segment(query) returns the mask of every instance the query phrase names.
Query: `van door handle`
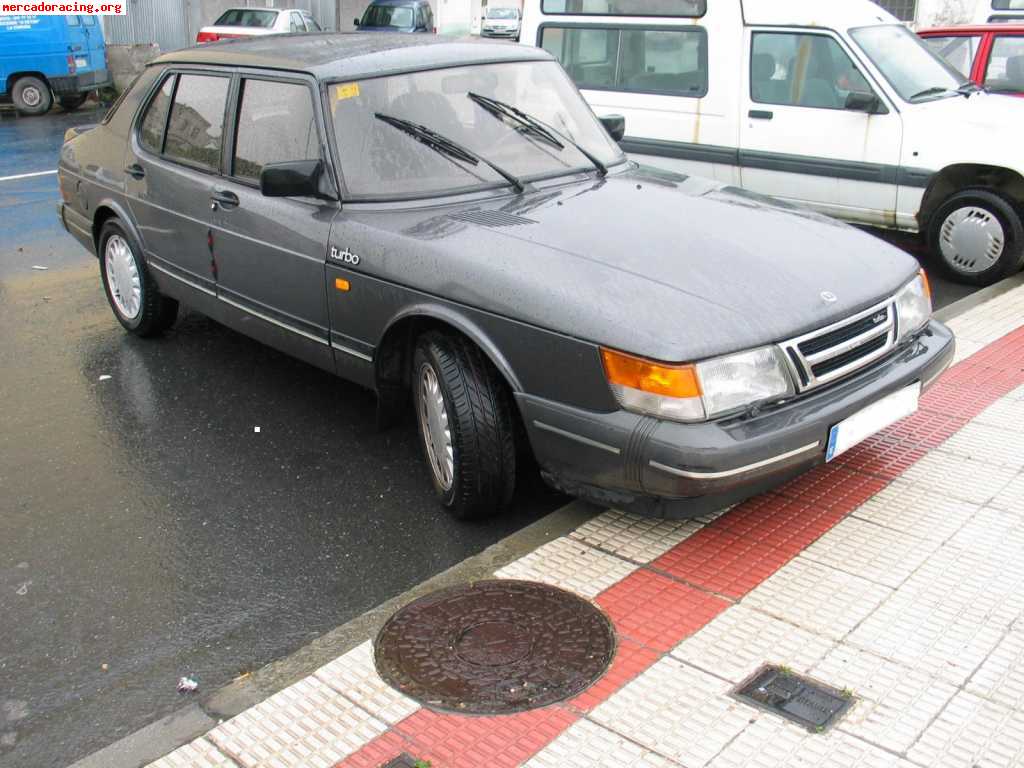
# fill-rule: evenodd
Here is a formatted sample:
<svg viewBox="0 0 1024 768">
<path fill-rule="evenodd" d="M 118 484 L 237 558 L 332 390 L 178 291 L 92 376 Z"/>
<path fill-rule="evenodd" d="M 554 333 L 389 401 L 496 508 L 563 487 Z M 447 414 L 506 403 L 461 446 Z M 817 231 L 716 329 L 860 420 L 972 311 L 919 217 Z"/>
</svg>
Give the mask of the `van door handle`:
<svg viewBox="0 0 1024 768">
<path fill-rule="evenodd" d="M 233 208 L 238 206 L 240 201 L 236 194 L 227 190 L 215 189 L 211 195 L 211 199 L 215 205 L 218 204 L 225 208 Z"/>
<path fill-rule="evenodd" d="M 748 116 L 753 119 L 757 119 L 772 120 L 775 114 L 771 111 L 759 110 L 749 110 Z"/>
<path fill-rule="evenodd" d="M 126 173 L 135 179 L 139 180 L 145 177 L 146 173 L 144 168 L 139 163 L 134 163 L 125 168 Z"/>
</svg>

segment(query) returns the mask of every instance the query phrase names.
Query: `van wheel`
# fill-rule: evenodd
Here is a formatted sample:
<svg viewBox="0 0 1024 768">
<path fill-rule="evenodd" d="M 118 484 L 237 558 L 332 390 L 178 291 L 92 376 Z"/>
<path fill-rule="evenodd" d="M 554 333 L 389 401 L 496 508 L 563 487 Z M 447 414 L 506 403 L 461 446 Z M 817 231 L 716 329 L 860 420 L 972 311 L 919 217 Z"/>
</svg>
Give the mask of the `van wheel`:
<svg viewBox="0 0 1024 768">
<path fill-rule="evenodd" d="M 1019 212 L 1010 201 L 997 193 L 982 189 L 968 189 L 953 195 L 931 217 L 928 240 L 932 257 L 945 273 L 958 282 L 983 286 L 992 284 L 1018 271 L 1024 263 L 1024 226 Z"/>
<path fill-rule="evenodd" d="M 62 108 L 66 111 L 73 111 L 77 109 L 87 100 L 88 94 L 83 93 L 79 94 L 72 94 L 59 97 L 59 102 Z"/>
<path fill-rule="evenodd" d="M 458 519 L 482 518 L 502 511 L 508 507 L 514 491 L 516 472 L 516 456 L 512 407 L 506 386 L 482 352 L 466 338 L 433 332 L 424 335 L 417 342 L 413 363 L 412 379 L 418 429 L 424 453 L 440 503 Z"/>
<path fill-rule="evenodd" d="M 15 83 L 11 94 L 15 107 L 23 115 L 42 115 L 49 111 L 53 102 L 53 96 L 47 83 L 41 79 L 33 76 L 25 76 L 18 79 Z"/>
<path fill-rule="evenodd" d="M 117 319 L 126 330 L 135 335 L 145 337 L 158 335 L 173 325 L 178 313 L 178 302 L 162 295 L 139 256 L 142 251 L 141 247 L 118 219 L 112 218 L 103 225 L 99 241 L 102 283 L 109 303 Z"/>
</svg>

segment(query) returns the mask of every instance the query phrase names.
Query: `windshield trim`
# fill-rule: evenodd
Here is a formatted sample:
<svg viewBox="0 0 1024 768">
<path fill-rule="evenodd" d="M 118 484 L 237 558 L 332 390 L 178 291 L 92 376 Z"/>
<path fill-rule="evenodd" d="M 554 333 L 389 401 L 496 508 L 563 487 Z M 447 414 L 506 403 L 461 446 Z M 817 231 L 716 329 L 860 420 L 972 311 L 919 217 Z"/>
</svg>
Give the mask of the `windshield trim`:
<svg viewBox="0 0 1024 768">
<path fill-rule="evenodd" d="M 875 24 L 848 28 L 848 34 L 850 39 L 856 47 L 868 60 L 891 90 L 895 97 L 906 104 L 915 105 L 962 95 L 956 88 L 961 88 L 973 81 L 965 77 L 950 64 L 933 52 L 925 45 L 924 40 L 901 24 Z M 920 43 L 921 48 L 947 71 L 957 82 L 957 86 L 941 93 L 937 93 L 933 96 L 913 100 L 902 95 L 892 81 L 888 74 L 877 62 L 874 57 L 862 44 L 855 33 L 880 28 L 899 28 L 904 30 Z"/>
</svg>

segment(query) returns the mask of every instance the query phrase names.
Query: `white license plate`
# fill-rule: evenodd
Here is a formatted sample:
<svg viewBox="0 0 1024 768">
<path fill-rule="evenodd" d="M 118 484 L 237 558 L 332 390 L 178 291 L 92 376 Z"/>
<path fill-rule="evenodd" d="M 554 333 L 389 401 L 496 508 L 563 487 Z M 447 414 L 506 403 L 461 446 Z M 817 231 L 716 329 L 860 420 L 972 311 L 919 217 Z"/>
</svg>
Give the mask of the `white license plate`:
<svg viewBox="0 0 1024 768">
<path fill-rule="evenodd" d="M 830 430 L 825 462 L 829 462 L 871 436 L 900 420 L 918 411 L 921 383 L 917 382 L 868 406 L 834 426 Z"/>
<path fill-rule="evenodd" d="M 77 68 L 88 68 L 88 60 L 84 58 L 76 58 L 75 63 Z"/>
</svg>

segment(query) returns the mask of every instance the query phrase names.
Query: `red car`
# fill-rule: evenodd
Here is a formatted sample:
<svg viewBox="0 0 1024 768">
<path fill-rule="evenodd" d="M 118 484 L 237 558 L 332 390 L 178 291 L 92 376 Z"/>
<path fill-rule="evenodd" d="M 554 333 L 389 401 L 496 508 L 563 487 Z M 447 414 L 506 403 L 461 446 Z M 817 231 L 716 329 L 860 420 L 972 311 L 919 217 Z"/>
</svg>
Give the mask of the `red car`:
<svg viewBox="0 0 1024 768">
<path fill-rule="evenodd" d="M 927 29 L 919 33 L 933 51 L 955 68 L 977 84 L 993 92 L 1024 96 L 1024 24 L 997 23 L 982 25 Z"/>
</svg>

